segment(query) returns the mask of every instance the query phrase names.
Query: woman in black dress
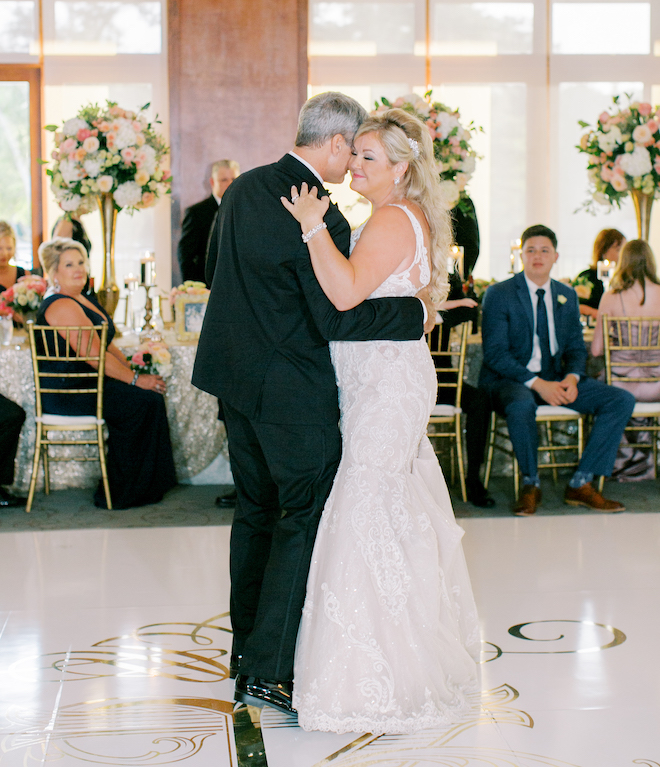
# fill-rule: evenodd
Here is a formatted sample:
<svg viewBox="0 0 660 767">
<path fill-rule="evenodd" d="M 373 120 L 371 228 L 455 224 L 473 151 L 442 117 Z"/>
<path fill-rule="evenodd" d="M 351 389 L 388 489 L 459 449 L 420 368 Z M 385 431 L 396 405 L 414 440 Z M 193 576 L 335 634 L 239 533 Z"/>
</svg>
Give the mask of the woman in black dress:
<svg viewBox="0 0 660 767">
<path fill-rule="evenodd" d="M 39 255 L 51 286 L 39 310 L 36 323 L 63 326 L 99 326 L 104 320 L 109 324 L 104 387 L 103 415 L 109 430 L 107 466 L 113 508 L 126 508 L 159 502 L 167 490 L 177 484 L 164 399 L 165 383 L 160 376 L 134 374 L 124 355 L 112 341 L 115 331 L 112 320 L 94 299 L 82 294 L 88 275 L 88 261 L 85 249 L 81 244 L 67 238 L 56 238 L 41 245 Z M 52 394 L 43 396 L 44 411 L 64 415 L 77 415 L 94 413 L 94 396 L 74 398 Z M 95 506 L 106 507 L 101 483 L 94 496 Z M 81 401 L 72 407 L 71 399 Z"/>
<path fill-rule="evenodd" d="M 592 285 L 589 297 L 579 297 L 580 314 L 596 318 L 599 304 L 604 292 L 604 283 L 598 278 L 597 267 L 598 262 L 607 260 L 611 263 L 617 263 L 621 249 L 626 242 L 624 235 L 616 229 L 603 229 L 597 236 L 594 242 L 592 261 L 590 267 L 578 275 L 578 280 L 581 278 Z"/>
</svg>

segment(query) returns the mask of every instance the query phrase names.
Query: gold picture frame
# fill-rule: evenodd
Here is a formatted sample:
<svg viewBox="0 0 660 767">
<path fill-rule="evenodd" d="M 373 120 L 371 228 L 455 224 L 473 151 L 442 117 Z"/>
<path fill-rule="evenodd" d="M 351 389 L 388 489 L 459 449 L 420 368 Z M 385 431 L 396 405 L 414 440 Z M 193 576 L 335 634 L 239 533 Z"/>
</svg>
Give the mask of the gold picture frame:
<svg viewBox="0 0 660 767">
<path fill-rule="evenodd" d="M 178 295 L 175 300 L 174 308 L 175 314 L 175 328 L 176 336 L 179 341 L 195 341 L 199 339 L 200 334 L 208 300 L 208 293 L 203 295 Z"/>
</svg>

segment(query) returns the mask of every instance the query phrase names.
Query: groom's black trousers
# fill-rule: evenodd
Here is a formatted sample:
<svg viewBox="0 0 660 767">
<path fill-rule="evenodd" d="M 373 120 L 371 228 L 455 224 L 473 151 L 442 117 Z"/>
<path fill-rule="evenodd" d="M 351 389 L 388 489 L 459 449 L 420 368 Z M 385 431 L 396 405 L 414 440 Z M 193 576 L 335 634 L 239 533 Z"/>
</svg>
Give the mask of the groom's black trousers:
<svg viewBox="0 0 660 767">
<path fill-rule="evenodd" d="M 234 635 L 232 652 L 242 655 L 241 673 L 276 681 L 287 681 L 293 679 L 293 660 L 298 629 L 305 597 L 307 576 L 319 520 L 336 472 L 341 454 L 341 440 L 338 425 L 268 424 L 253 421 L 223 402 L 232 470 L 238 497 L 232 527 L 230 557 L 231 587 L 230 610 Z"/>
</svg>

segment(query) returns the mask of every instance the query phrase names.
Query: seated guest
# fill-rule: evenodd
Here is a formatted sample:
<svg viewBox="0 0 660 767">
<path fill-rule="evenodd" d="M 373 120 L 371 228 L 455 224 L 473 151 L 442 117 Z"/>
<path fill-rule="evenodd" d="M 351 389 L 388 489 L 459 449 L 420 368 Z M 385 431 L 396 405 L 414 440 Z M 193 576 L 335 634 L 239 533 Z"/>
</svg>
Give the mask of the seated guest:
<svg viewBox="0 0 660 767">
<path fill-rule="evenodd" d="M 632 240 L 624 245 L 609 291 L 601 299 L 591 350 L 594 357 L 602 355 L 604 351 L 602 319 L 603 315 L 638 317 L 660 317 L 660 282 L 657 277 L 654 254 L 645 240 Z M 656 402 L 660 400 L 660 382 L 617 382 L 615 376 L 632 377 L 660 376 L 660 359 L 656 351 L 612 351 L 612 362 L 625 363 L 626 367 L 617 367 L 612 370 L 613 385 L 628 391 L 640 402 Z M 622 442 L 632 446 L 620 448 L 613 474 L 618 479 L 645 479 L 654 477 L 655 469 L 651 450 L 636 450 L 633 445 L 643 443 L 650 444 L 648 431 L 624 433 Z M 636 326 L 633 326 L 633 339 L 622 338 L 620 342 L 637 344 Z M 657 361 L 657 367 L 638 367 L 637 362 L 648 362 Z M 641 425 L 645 419 L 634 419 L 636 425 Z M 610 330 L 611 335 L 617 332 L 614 326 Z M 624 325 L 621 329 L 627 336 L 627 329 Z"/>
<path fill-rule="evenodd" d="M 181 236 L 178 247 L 178 260 L 183 281 L 190 280 L 205 282 L 206 259 L 209 240 L 222 198 L 227 189 L 240 172 L 239 164 L 233 160 L 224 159 L 213 163 L 210 182 L 212 193 L 209 197 L 187 208 L 184 215 Z M 206 287 L 210 287 L 209 281 Z"/>
<path fill-rule="evenodd" d="M 103 414 L 109 431 L 107 465 L 113 508 L 126 508 L 159 502 L 167 490 L 177 484 L 164 399 L 165 383 L 160 376 L 136 374 L 132 371 L 123 353 L 112 342 L 115 331 L 111 318 L 93 298 L 82 294 L 88 275 L 88 261 L 85 247 L 71 239 L 56 238 L 41 245 L 39 255 L 52 289 L 41 304 L 36 324 L 63 326 L 100 326 L 105 320 L 109 325 L 104 385 Z M 91 395 L 70 396 L 46 393 L 43 397 L 44 412 L 63 415 L 82 415 L 95 413 L 95 397 Z M 101 482 L 94 498 L 95 505 L 105 508 L 105 497 Z M 43 363 L 48 365 L 55 373 L 60 363 Z M 87 363 L 78 363 L 82 371 L 89 370 Z M 61 344 L 63 355 L 66 349 L 63 340 Z M 70 373 L 71 367 L 68 363 L 65 370 Z"/>
<path fill-rule="evenodd" d="M 466 489 L 468 501 L 477 507 L 490 508 L 495 505 L 495 501 L 483 485 L 480 478 L 480 471 L 484 458 L 491 412 L 490 398 L 487 392 L 463 381 L 460 406 L 466 416 L 465 426 L 466 430 L 467 464 Z M 443 323 L 435 328 L 431 333 L 442 333 L 441 342 L 441 349 L 445 351 L 448 347 L 450 329 L 456 325 L 474 318 L 475 313 L 468 310 L 476 310 L 477 302 L 470 298 L 450 298 L 437 307 L 443 316 Z M 455 389 L 438 386 L 437 404 L 455 404 Z M 450 374 L 437 370 L 438 382 L 446 381 Z M 435 358 L 436 368 L 440 367 L 444 361 L 449 361 L 447 357 Z M 452 379 L 456 381 L 456 373 Z"/>
<path fill-rule="evenodd" d="M 522 259 L 524 270 L 508 280 L 490 287 L 484 296 L 482 317 L 483 361 L 479 385 L 490 392 L 495 410 L 506 418 L 510 439 L 523 475 L 523 486 L 513 512 L 521 517 L 533 514 L 541 500 L 538 466 L 538 437 L 535 416 L 538 405 L 564 406 L 595 416 L 594 424 L 578 468 L 565 491 L 564 502 L 607 512 L 624 511 L 622 504 L 605 498 L 591 485 L 594 475 L 610 475 L 623 431 L 636 402 L 628 392 L 585 377 L 586 348 L 583 340 L 576 293 L 572 288 L 550 278 L 550 272 L 558 257 L 556 235 L 547 226 L 537 225 L 529 228 L 522 234 Z"/>
<path fill-rule="evenodd" d="M 16 242 L 16 237 L 13 228 L 6 222 L 0 220 L 0 292 L 7 290 L 16 283 L 18 279 L 26 274 L 26 270 L 19 266 L 13 265 L 9 263 L 15 256 Z"/>
<path fill-rule="evenodd" d="M 580 307 L 580 314 L 595 318 L 597 314 L 600 300 L 604 292 L 604 284 L 598 277 L 597 266 L 598 262 L 607 260 L 611 263 L 618 261 L 620 251 L 626 241 L 624 235 L 616 229 L 604 229 L 597 236 L 594 242 L 592 259 L 590 267 L 578 275 L 578 279 L 583 278 L 592 285 L 589 297 L 579 299 Z"/>
<path fill-rule="evenodd" d="M 14 480 L 14 465 L 21 429 L 25 420 L 25 412 L 21 407 L 12 401 L 0 395 L 0 508 L 24 506 L 26 499 L 15 496 L 8 492 L 3 486 L 10 486 Z"/>
</svg>

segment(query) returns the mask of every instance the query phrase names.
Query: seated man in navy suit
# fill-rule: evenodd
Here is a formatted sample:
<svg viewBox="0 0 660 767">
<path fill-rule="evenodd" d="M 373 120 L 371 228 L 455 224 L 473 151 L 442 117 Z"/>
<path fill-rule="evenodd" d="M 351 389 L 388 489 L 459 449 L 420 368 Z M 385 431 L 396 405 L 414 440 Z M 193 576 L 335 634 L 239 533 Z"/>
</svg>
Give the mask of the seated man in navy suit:
<svg viewBox="0 0 660 767">
<path fill-rule="evenodd" d="M 585 376 L 586 349 L 582 335 L 577 296 L 573 289 L 549 277 L 558 256 L 556 234 L 544 225 L 534 225 L 522 234 L 522 259 L 524 271 L 506 281 L 489 287 L 483 302 L 482 336 L 484 358 L 479 385 L 491 393 L 495 410 L 506 417 L 510 438 L 523 475 L 523 487 L 513 509 L 515 514 L 522 516 L 533 514 L 541 500 L 538 470 L 536 411 L 537 405 L 565 406 L 596 417 L 580 463 L 565 492 L 564 501 L 569 504 L 586 506 L 604 512 L 616 512 L 625 510 L 621 504 L 604 498 L 591 484 L 595 475 L 610 475 L 624 428 L 631 416 L 635 401 L 629 393 Z"/>
</svg>

